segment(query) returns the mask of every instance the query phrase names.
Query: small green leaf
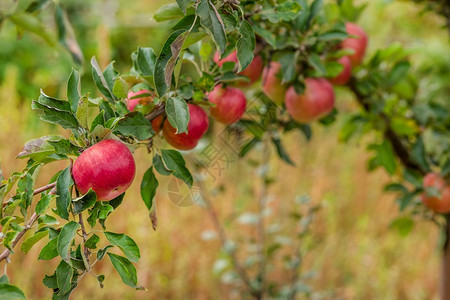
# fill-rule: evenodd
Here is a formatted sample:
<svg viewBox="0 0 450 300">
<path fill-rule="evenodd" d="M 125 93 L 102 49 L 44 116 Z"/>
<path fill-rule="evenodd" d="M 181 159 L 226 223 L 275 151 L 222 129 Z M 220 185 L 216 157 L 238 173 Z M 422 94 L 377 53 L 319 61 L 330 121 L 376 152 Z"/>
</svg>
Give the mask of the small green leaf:
<svg viewBox="0 0 450 300">
<path fill-rule="evenodd" d="M 58 177 L 56 187 L 56 196 L 57 194 L 56 203 L 56 211 L 59 216 L 64 219 L 68 220 L 69 215 L 68 210 L 71 200 L 71 188 L 73 184 L 73 180 L 71 176 L 70 167 L 67 167 Z"/>
<path fill-rule="evenodd" d="M 174 3 L 170 3 L 163 6 L 158 9 L 155 13 L 153 17 L 157 22 L 161 22 L 176 19 L 182 18 L 184 15 L 183 11 L 182 11 L 178 5 Z"/>
<path fill-rule="evenodd" d="M 122 78 L 118 77 L 115 82 L 113 88 L 113 92 L 116 97 L 120 99 L 126 99 L 128 94 L 128 85 Z"/>
<path fill-rule="evenodd" d="M 135 111 L 130 113 L 126 115 L 118 121 L 116 127 L 115 125 L 114 131 L 126 136 L 130 136 L 134 137 L 139 140 L 145 140 L 153 136 L 155 133 L 152 126 L 150 121 L 144 117 L 144 115 L 140 112 Z"/>
<path fill-rule="evenodd" d="M 129 260 L 124 257 L 110 253 L 107 253 L 114 267 L 119 274 L 119 275 L 124 283 L 130 286 L 130 287 L 137 288 L 137 276 L 135 267 L 133 266 Z"/>
<path fill-rule="evenodd" d="M 115 102 L 117 100 L 112 91 L 114 83 L 118 74 L 113 68 L 112 63 L 108 65 L 103 74 L 95 57 L 92 57 L 91 62 L 92 68 L 93 66 L 92 72 L 93 78 L 96 85 L 100 92 L 111 102 Z"/>
<path fill-rule="evenodd" d="M 274 137 L 273 136 L 272 141 L 276 148 L 278 156 L 284 161 L 293 166 L 295 166 L 295 164 L 291 159 L 288 154 L 281 142 L 281 139 L 278 137 Z"/>
<path fill-rule="evenodd" d="M 66 129 L 70 129 L 75 130 L 79 128 L 78 122 L 74 116 L 69 112 L 65 111 L 61 111 L 55 108 L 53 108 L 43 105 L 36 101 L 32 101 L 32 109 L 39 115 L 41 120 L 45 121 L 50 123 L 59 125 Z"/>
<path fill-rule="evenodd" d="M 6 283 L 2 282 L 1 284 L 0 282 L 0 299 L 5 300 L 26 300 L 26 298 L 24 292 L 22 291 L 17 287 L 8 283 Z"/>
<path fill-rule="evenodd" d="M 414 227 L 414 222 L 411 218 L 407 217 L 402 217 L 398 218 L 391 223 L 390 228 L 396 229 L 401 236 L 406 236 L 411 232 Z"/>
<path fill-rule="evenodd" d="M 177 3 L 180 8 L 184 14 L 186 14 L 186 10 L 189 5 L 191 2 L 191 0 L 176 0 Z"/>
<path fill-rule="evenodd" d="M 107 252 L 108 249 L 113 247 L 112 245 L 108 245 L 98 251 L 97 254 L 97 258 L 98 260 L 102 260 L 104 256 Z"/>
<path fill-rule="evenodd" d="M 73 213 L 75 214 L 79 214 L 85 210 L 94 206 L 97 200 L 97 196 L 95 192 L 91 189 L 89 189 L 89 191 L 84 195 L 79 197 L 72 200 L 73 206 Z"/>
<path fill-rule="evenodd" d="M 156 194 L 157 189 L 158 185 L 158 182 L 153 171 L 153 167 L 150 167 L 145 173 L 142 180 L 140 190 L 142 199 L 149 210 L 152 208 L 153 204 L 153 200 Z"/>
<path fill-rule="evenodd" d="M 182 155 L 178 151 L 174 150 L 161 150 L 162 158 L 167 169 L 172 170 L 174 176 L 182 180 L 190 187 L 192 186 L 193 182 L 193 178 L 188 169 L 186 168 L 184 159 Z"/>
<path fill-rule="evenodd" d="M 170 97 L 167 101 L 165 108 L 168 120 L 173 127 L 177 129 L 176 134 L 187 132 L 189 120 L 190 118 L 188 105 L 187 105 L 186 101 L 179 97 Z"/>
<path fill-rule="evenodd" d="M 320 58 L 317 54 L 312 54 L 308 57 L 308 61 L 311 66 L 317 71 L 319 76 L 325 76 L 327 72 L 325 67 L 322 62 Z"/>
<path fill-rule="evenodd" d="M 200 0 L 197 6 L 196 13 L 200 18 L 201 24 L 208 32 L 211 35 L 219 50 L 220 54 L 222 54 L 225 52 L 227 44 L 227 39 L 223 21 L 219 13 L 213 4 L 210 0 Z"/>
<path fill-rule="evenodd" d="M 80 125 L 84 128 L 88 129 L 88 104 L 89 102 L 87 96 L 84 96 L 79 100 L 76 115 L 76 117 Z"/>
<path fill-rule="evenodd" d="M 50 260 L 58 256 L 57 246 L 57 242 L 58 238 L 57 237 L 52 239 L 46 244 L 48 245 L 44 246 L 40 253 L 38 257 L 39 260 Z"/>
<path fill-rule="evenodd" d="M 134 240 L 124 234 L 121 234 L 109 232 L 104 232 L 104 233 L 106 237 L 112 245 L 119 247 L 128 259 L 133 262 L 137 262 L 140 258 L 140 252 L 138 247 Z"/>
<path fill-rule="evenodd" d="M 255 34 L 253 30 L 252 26 L 248 21 L 244 20 L 241 25 L 239 31 L 240 37 L 237 42 L 236 46 L 237 52 L 237 56 L 239 63 L 239 71 L 245 70 L 252 61 L 254 56 L 253 52 L 255 47 Z"/>
<path fill-rule="evenodd" d="M 137 59 L 136 63 L 138 68 L 142 75 L 147 76 L 153 76 L 156 62 L 156 56 L 152 48 L 143 48 L 139 47 L 137 51 Z"/>
<path fill-rule="evenodd" d="M 7 275 L 8 274 L 5 274 L 1 276 L 0 279 L 0 283 L 10 283 L 9 279 Z"/>
<path fill-rule="evenodd" d="M 158 57 L 155 64 L 154 75 L 154 83 L 159 97 L 163 96 L 171 86 L 173 71 L 179 55 L 183 46 L 184 42 L 189 34 L 189 31 L 183 30 L 177 30 L 170 35 L 164 44 Z"/>
<path fill-rule="evenodd" d="M 100 238 L 95 234 L 93 234 L 85 243 L 85 247 L 89 248 L 90 249 L 96 249 L 97 247 L 97 245 L 100 240 Z"/>
<path fill-rule="evenodd" d="M 70 245 L 76 234 L 76 233 L 80 226 L 81 225 L 73 221 L 70 221 L 70 222 L 63 226 L 57 239 L 57 250 L 59 255 L 66 261 L 70 260 L 69 249 Z"/>
<path fill-rule="evenodd" d="M 157 154 L 156 153 L 153 159 L 153 165 L 155 168 L 155 169 L 159 174 L 167 176 L 172 174 L 172 170 L 167 169 L 162 160 L 161 156 Z"/>
<path fill-rule="evenodd" d="M 62 260 L 58 266 L 56 270 L 56 273 L 57 285 L 59 289 L 59 293 L 64 294 L 70 290 L 72 285 L 73 270 L 71 266 L 63 260 Z"/>
<path fill-rule="evenodd" d="M 78 71 L 72 68 L 72 71 L 69 78 L 67 88 L 67 94 L 68 100 L 70 104 L 72 112 L 76 113 L 79 101 L 81 97 L 80 75 Z"/>
<path fill-rule="evenodd" d="M 48 232 L 49 231 L 39 231 L 41 232 L 37 232 L 33 235 L 28 238 L 22 242 L 20 250 L 26 254 L 31 250 L 32 246 L 46 236 L 47 236 Z"/>
</svg>

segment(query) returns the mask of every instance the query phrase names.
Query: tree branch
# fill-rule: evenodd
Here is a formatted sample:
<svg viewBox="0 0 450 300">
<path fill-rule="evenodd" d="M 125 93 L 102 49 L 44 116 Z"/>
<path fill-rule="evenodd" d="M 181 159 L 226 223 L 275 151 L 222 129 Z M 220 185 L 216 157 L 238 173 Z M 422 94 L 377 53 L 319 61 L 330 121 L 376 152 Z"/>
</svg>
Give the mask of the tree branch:
<svg viewBox="0 0 450 300">
<path fill-rule="evenodd" d="M 17 236 L 14 240 L 11 245 L 11 248 L 14 248 L 16 245 L 25 234 L 32 226 L 39 216 L 34 212 L 33 214 L 25 225 L 25 227 Z M 52 188 L 55 188 L 56 184 L 56 182 L 44 186 L 34 190 L 33 195 L 36 195 Z M 0 255 L 0 261 L 4 260 L 8 258 L 11 252 L 9 249 L 5 249 Z M 8 203 L 4 203 L 4 205 L 2 206 L 4 206 Z"/>
<path fill-rule="evenodd" d="M 145 116 L 146 118 L 147 119 L 151 121 L 155 119 L 159 116 L 163 114 L 165 111 L 165 106 L 164 104 L 160 104 L 162 105 L 156 107 L 152 112 Z"/>
<path fill-rule="evenodd" d="M 209 215 L 218 234 L 220 242 L 222 247 L 225 248 L 229 241 L 227 237 L 224 229 L 220 222 L 216 212 L 211 201 L 204 195 L 203 200 L 206 205 L 206 208 Z M 250 279 L 245 269 L 240 264 L 236 255 L 234 251 L 228 251 L 229 254 L 234 267 L 242 281 L 243 281 L 250 294 L 256 298 L 259 296 L 259 292 L 253 288 L 251 284 Z"/>
</svg>

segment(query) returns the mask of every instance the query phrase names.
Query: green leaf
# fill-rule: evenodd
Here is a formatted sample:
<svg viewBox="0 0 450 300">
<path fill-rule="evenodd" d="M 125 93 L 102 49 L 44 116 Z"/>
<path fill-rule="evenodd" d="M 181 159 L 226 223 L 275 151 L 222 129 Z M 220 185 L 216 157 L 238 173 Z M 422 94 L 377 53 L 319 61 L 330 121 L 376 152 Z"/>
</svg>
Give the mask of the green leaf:
<svg viewBox="0 0 450 300">
<path fill-rule="evenodd" d="M 212 37 L 218 48 L 221 55 L 225 52 L 227 44 L 227 39 L 223 21 L 219 13 L 213 4 L 210 0 L 200 0 L 197 6 L 196 13 L 199 17 L 202 25 Z"/>
<path fill-rule="evenodd" d="M 153 204 L 153 200 L 156 194 L 157 189 L 158 185 L 158 182 L 153 171 L 153 167 L 150 167 L 145 173 L 142 180 L 140 190 L 142 199 L 149 210 L 152 208 Z"/>
<path fill-rule="evenodd" d="M 56 271 L 54 274 L 50 276 L 46 275 L 45 276 L 43 280 L 43 284 L 47 287 L 51 289 L 57 289 L 58 285 L 57 287 Z"/>
<path fill-rule="evenodd" d="M 77 109 L 76 113 L 76 117 L 80 125 L 84 128 L 88 129 L 88 104 L 89 102 L 87 96 L 84 96 L 79 100 Z"/>
<path fill-rule="evenodd" d="M 57 284 L 59 291 L 60 294 L 64 294 L 70 290 L 72 285 L 73 270 L 71 266 L 66 262 L 63 259 L 58 266 L 56 270 L 56 274 Z"/>
<path fill-rule="evenodd" d="M 186 39 L 189 34 L 189 31 L 183 30 L 177 30 L 170 35 L 164 44 L 162 49 L 157 59 L 155 64 L 154 75 L 154 83 L 159 96 L 162 97 L 171 86 L 173 71 L 182 48 L 184 43 Z"/>
<path fill-rule="evenodd" d="M 137 288 L 137 276 L 135 267 L 133 266 L 129 260 L 124 257 L 110 253 L 107 253 L 114 267 L 119 274 L 119 275 L 124 283 L 130 286 L 130 287 Z"/>
<path fill-rule="evenodd" d="M 100 242 L 100 238 L 95 234 L 94 234 L 85 242 L 84 246 L 90 249 L 96 249 L 97 247 L 98 242 Z"/>
<path fill-rule="evenodd" d="M 24 292 L 22 291 L 17 287 L 8 283 L 6 283 L 2 282 L 1 284 L 0 282 L 0 299 L 5 300 L 22 300 L 20 299 L 26 300 L 26 298 Z"/>
<path fill-rule="evenodd" d="M 57 44 L 56 40 L 50 32 L 46 28 L 43 23 L 39 19 L 39 18 L 33 14 L 29 13 L 20 13 L 16 14 L 10 14 L 7 18 L 11 21 L 17 26 L 25 30 L 41 36 L 51 47 L 55 47 Z"/>
<path fill-rule="evenodd" d="M 163 6 L 158 9 L 155 13 L 153 17 L 157 22 L 161 22 L 176 19 L 182 18 L 184 15 L 183 11 L 182 11 L 178 5 L 174 3 L 170 3 Z"/>
<path fill-rule="evenodd" d="M 73 29 L 66 12 L 65 12 L 59 2 L 55 2 L 55 22 L 57 26 L 58 40 L 61 45 L 71 54 L 72 58 L 77 65 L 82 65 L 84 61 L 84 57 L 80 47 L 78 43 Z"/>
<path fill-rule="evenodd" d="M 291 159 L 288 154 L 281 142 L 281 139 L 278 137 L 274 137 L 273 136 L 272 141 L 276 148 L 278 156 L 284 161 L 293 166 L 295 166 L 295 164 Z"/>
<path fill-rule="evenodd" d="M 70 222 L 63 226 L 57 239 L 57 249 L 58 253 L 65 261 L 69 261 L 70 257 L 69 250 L 70 245 L 76 234 L 76 233 L 80 226 L 81 225 L 73 221 L 70 221 Z"/>
<path fill-rule="evenodd" d="M 100 125 L 103 127 L 105 126 L 105 111 L 103 110 L 101 110 L 99 114 L 95 117 L 91 124 L 90 129 L 91 134 L 99 124 Z"/>
<path fill-rule="evenodd" d="M 60 110 L 46 106 L 36 101 L 32 101 L 32 109 L 39 115 L 41 120 L 45 121 L 50 123 L 59 125 L 66 129 L 75 130 L 79 128 L 78 122 L 74 116 L 69 112 Z"/>
<path fill-rule="evenodd" d="M 107 252 L 108 249 L 113 247 L 112 245 L 108 245 L 98 251 L 97 254 L 97 258 L 98 260 L 102 260 L 104 256 Z"/>
<path fill-rule="evenodd" d="M 157 170 L 159 174 L 167 176 L 172 174 L 172 170 L 167 169 L 162 160 L 161 156 L 157 154 L 156 153 L 153 159 L 153 167 L 154 165 L 156 172 Z"/>
<path fill-rule="evenodd" d="M 156 56 L 152 48 L 143 48 L 139 47 L 137 51 L 137 66 L 142 75 L 147 76 L 153 76 L 155 68 L 156 60 Z"/>
<path fill-rule="evenodd" d="M 184 14 L 186 14 L 186 10 L 189 5 L 191 1 L 192 0 L 176 0 L 177 3 L 180 8 Z"/>
<path fill-rule="evenodd" d="M 140 258 L 140 252 L 138 247 L 134 240 L 124 234 L 120 234 L 111 232 L 104 232 L 104 233 L 106 237 L 112 245 L 119 247 L 121 250 L 130 261 L 134 262 L 138 262 Z"/>
<path fill-rule="evenodd" d="M 7 275 L 8 274 L 3 274 L 5 275 L 0 276 L 0 283 L 10 283 L 9 279 Z"/>
<path fill-rule="evenodd" d="M 176 134 L 187 132 L 189 120 L 190 120 L 189 110 L 186 101 L 179 97 L 172 97 L 167 100 L 165 108 L 168 120 L 173 127 L 176 128 Z"/>
<path fill-rule="evenodd" d="M 317 71 L 319 76 L 325 76 L 327 72 L 325 67 L 322 62 L 320 58 L 316 53 L 312 54 L 308 57 L 308 61 L 310 65 L 311 66 Z"/>
<path fill-rule="evenodd" d="M 58 238 L 57 237 L 52 239 L 47 243 L 47 245 L 43 247 L 38 257 L 39 260 L 50 260 L 58 256 L 57 245 Z"/>
<path fill-rule="evenodd" d="M 37 232 L 33 235 L 28 238 L 22 242 L 20 250 L 26 254 L 28 253 L 34 244 L 35 244 L 43 238 L 48 235 L 48 231 L 39 231 L 41 232 Z"/>
<path fill-rule="evenodd" d="M 24 146 L 22 151 L 17 155 L 17 158 L 31 158 L 36 161 L 39 161 L 43 159 L 53 153 L 55 153 L 55 149 L 47 142 L 50 140 L 55 140 L 63 139 L 63 136 L 55 135 L 51 135 L 49 136 L 45 136 L 35 139 L 26 142 Z"/>
<path fill-rule="evenodd" d="M 126 99 L 128 94 L 128 85 L 122 78 L 118 77 L 115 82 L 113 88 L 113 92 L 116 97 L 120 99 Z M 116 103 L 120 103 L 122 102 L 118 102 Z"/>
<path fill-rule="evenodd" d="M 95 192 L 91 189 L 89 189 L 89 191 L 84 195 L 79 197 L 72 200 L 73 206 L 73 213 L 75 214 L 79 214 L 85 210 L 94 206 L 97 200 L 97 196 Z"/>
<path fill-rule="evenodd" d="M 431 170 L 429 165 L 427 161 L 427 156 L 425 146 L 421 137 L 419 137 L 414 145 L 413 145 L 411 153 L 411 158 L 424 170 L 428 172 Z"/>
<path fill-rule="evenodd" d="M 414 227 L 414 222 L 411 218 L 407 217 L 402 217 L 398 218 L 391 223 L 390 228 L 396 229 L 401 236 L 406 236 L 411 232 Z"/>
<path fill-rule="evenodd" d="M 254 25 L 253 28 L 254 32 L 258 35 L 262 37 L 270 46 L 276 49 L 277 47 L 276 39 L 275 38 L 271 31 L 264 29 L 256 25 Z"/>
<path fill-rule="evenodd" d="M 138 111 L 129 113 L 122 118 L 118 121 L 116 127 L 115 125 L 114 131 L 126 136 L 132 136 L 139 140 L 145 140 L 155 135 L 153 128 L 150 121 L 144 117 L 142 113 Z"/>
<path fill-rule="evenodd" d="M 56 196 L 57 194 L 56 203 L 56 213 L 62 218 L 68 220 L 69 215 L 68 210 L 71 200 L 71 188 L 73 184 L 73 180 L 71 176 L 71 172 L 70 167 L 67 167 L 58 177 L 56 185 Z"/>
<path fill-rule="evenodd" d="M 72 71 L 68 80 L 67 89 L 67 94 L 68 100 L 70 104 L 72 112 L 76 112 L 77 111 L 78 103 L 81 97 L 80 75 L 78 71 L 72 68 Z"/>
<path fill-rule="evenodd" d="M 279 61 L 281 65 L 282 72 L 282 82 L 284 83 L 293 81 L 295 76 L 296 68 L 295 64 L 292 62 L 296 59 L 294 53 L 286 53 L 286 54 L 281 57 L 280 57 Z"/>
<path fill-rule="evenodd" d="M 117 100 L 112 91 L 116 78 L 118 74 L 114 69 L 111 62 L 107 67 L 103 73 L 102 72 L 94 55 L 91 60 L 91 64 L 93 68 L 92 71 L 93 78 L 96 85 L 99 90 L 108 100 L 108 101 L 113 102 L 117 101 Z"/>
<path fill-rule="evenodd" d="M 182 180 L 190 187 L 192 186 L 193 182 L 193 178 L 188 169 L 186 168 L 184 159 L 182 155 L 178 151 L 174 150 L 161 150 L 162 158 L 167 169 L 172 170 L 174 176 Z"/>
<path fill-rule="evenodd" d="M 394 174 L 396 170 L 397 166 L 394 153 L 391 145 L 389 141 L 385 140 L 382 144 L 374 145 L 369 146 L 369 149 L 373 150 L 377 153 L 376 154 L 375 158 L 370 162 L 374 167 L 379 166 L 383 166 L 390 175 Z"/>
<path fill-rule="evenodd" d="M 302 7 L 297 1 L 287 1 L 280 4 L 274 8 L 264 9 L 261 13 L 261 17 L 264 19 L 268 19 L 272 23 L 278 23 L 282 21 L 291 21 L 298 17 Z"/>
<path fill-rule="evenodd" d="M 387 79 L 389 83 L 391 86 L 395 84 L 405 77 L 409 71 L 411 66 L 409 62 L 405 61 L 401 61 L 396 64 L 388 75 Z"/>
<path fill-rule="evenodd" d="M 248 21 L 244 20 L 241 25 L 239 31 L 240 37 L 237 42 L 236 46 L 237 52 L 237 56 L 239 63 L 239 71 L 245 70 L 252 61 L 254 56 L 253 52 L 255 47 L 255 34 L 253 30 L 252 26 Z"/>
</svg>

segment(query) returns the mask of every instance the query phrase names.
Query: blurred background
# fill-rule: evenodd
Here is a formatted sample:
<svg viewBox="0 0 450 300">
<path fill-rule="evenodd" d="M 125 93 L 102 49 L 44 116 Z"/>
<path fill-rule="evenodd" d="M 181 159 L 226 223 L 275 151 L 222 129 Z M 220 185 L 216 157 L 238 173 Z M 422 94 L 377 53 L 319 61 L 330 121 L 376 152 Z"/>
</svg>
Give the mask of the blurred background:
<svg viewBox="0 0 450 300">
<path fill-rule="evenodd" d="M 337 141 L 344 113 L 358 109 L 348 93 L 343 89 L 338 91 L 337 107 L 343 113 L 331 127 L 313 125 L 313 138 L 308 143 L 302 135 L 291 134 L 284 143 L 297 167 L 287 165 L 274 156 L 269 157 L 271 183 L 267 190 L 271 224 L 279 224 L 276 239 L 286 237 L 285 244 L 288 251 L 292 240 L 289 215 L 302 209 L 297 197 L 309 194 L 312 203 L 321 207 L 311 223 L 301 267 L 307 287 L 316 299 L 438 299 L 439 253 L 440 233 L 436 226 L 424 221 L 415 223 L 411 233 L 406 235 L 390 226 L 399 216 L 394 197 L 383 192 L 383 188 L 390 178 L 381 170 L 369 174 L 366 167 L 368 159 L 365 140 L 345 145 Z M 101 290 L 94 278 L 84 278 L 70 299 L 239 299 L 229 275 L 229 262 L 222 258 L 221 247 L 208 214 L 203 207 L 196 205 L 175 205 L 166 178 L 160 178 L 160 188 L 157 196 L 159 227 L 153 232 L 145 204 L 140 200 L 138 180 L 131 187 L 122 206 L 108 218 L 107 227 L 115 232 L 125 232 L 135 240 L 141 249 L 141 260 L 136 266 L 140 283 L 149 291 L 136 291 L 124 285 L 109 263 L 97 263 L 94 271 L 106 275 L 105 288 Z M 15 26 L 6 22 L 0 30 L 0 155 L 2 169 L 6 176 L 24 166 L 26 162 L 14 159 L 27 140 L 58 131 L 56 127 L 41 122 L 31 110 L 31 100 L 38 97 L 40 88 L 49 95 L 65 98 L 66 82 L 73 64 L 69 53 L 53 49 L 39 36 L 25 32 L 18 38 Z M 126 71 L 131 64 L 130 54 L 139 46 L 152 47 L 158 52 L 169 31 L 169 24 L 158 24 L 151 18 L 154 11 L 170 1 L 118 0 L 93 1 L 67 0 L 61 2 L 66 10 L 85 58 L 82 92 L 95 91 L 88 61 L 95 55 L 103 69 L 113 59 L 118 70 Z M 450 76 L 449 38 L 442 18 L 431 12 L 422 12 L 423 7 L 411 1 L 372 0 L 355 2 L 369 4 L 358 22 L 369 34 L 369 54 L 394 42 L 400 42 L 409 50 L 414 71 L 426 77 L 420 89 L 422 93 L 435 93 L 449 88 Z M 202 191 L 210 196 L 230 238 L 240 242 L 242 261 L 248 254 L 254 231 L 247 217 L 256 204 L 256 195 L 259 190 L 255 162 L 261 159 L 261 151 L 252 151 L 247 159 L 230 161 Z M 56 262 L 35 261 L 45 241 L 41 241 L 25 256 L 18 250 L 7 267 L 11 281 L 22 288 L 30 299 L 49 299 L 51 292 L 41 284 L 43 276 L 54 271 Z M 146 151 L 137 151 L 138 179 L 152 162 Z M 64 163 L 53 163 L 41 171 L 40 184 L 45 184 L 54 172 L 64 167 Z M 282 284 L 283 278 L 275 263 L 269 274 L 274 282 Z M 50 30 L 54 30 L 53 14 L 44 12 L 40 17 Z M 224 128 L 215 127 L 214 132 L 219 135 Z"/>
</svg>

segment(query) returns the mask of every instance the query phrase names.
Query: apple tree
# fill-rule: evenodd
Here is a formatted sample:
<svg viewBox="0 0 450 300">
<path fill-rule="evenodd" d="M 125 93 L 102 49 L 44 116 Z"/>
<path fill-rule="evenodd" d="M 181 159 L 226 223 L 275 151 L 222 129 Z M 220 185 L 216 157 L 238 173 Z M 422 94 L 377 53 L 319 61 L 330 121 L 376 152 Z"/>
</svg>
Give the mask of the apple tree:
<svg viewBox="0 0 450 300">
<path fill-rule="evenodd" d="M 105 259 L 109 260 L 125 284 L 141 290 L 134 265 L 141 258 L 138 246 L 127 234 L 108 231 L 106 222 L 126 199 L 126 191 L 135 177 L 135 162 L 131 153 L 139 147 L 147 148 L 152 161 L 140 182 L 142 198 L 155 229 L 157 220 L 154 198 L 158 190 L 158 176 L 173 176 L 192 186 L 194 180 L 180 150 L 192 150 L 207 133 L 210 123 L 218 122 L 251 137 L 238 151 L 243 158 L 262 143 L 271 148 L 285 163 L 294 164 L 283 144 L 283 137 L 297 130 L 309 138 L 313 132 L 309 123 L 318 122 L 324 126 L 331 126 L 339 115 L 334 89 L 339 86 L 352 92 L 360 108 L 347 116 L 338 138 L 344 142 L 370 134 L 371 141 L 368 151 L 373 154 L 368 163 L 369 170 L 383 167 L 393 180 L 385 190 L 397 192 L 399 209 L 436 222 L 450 234 L 450 158 L 450 126 L 448 98 L 428 98 L 419 93 L 420 81 L 411 69 L 407 51 L 397 44 L 378 50 L 368 58 L 366 51 L 370 36 L 355 22 L 363 9 L 346 0 L 325 4 L 322 0 L 248 1 L 178 0 L 161 8 L 154 16 L 155 20 L 172 22 L 172 30 L 160 51 L 141 46 L 131 54 L 130 70 L 120 75 L 112 63 L 102 69 L 94 56 L 91 61 L 93 80 L 98 90 L 88 94 L 81 94 L 80 72 L 73 69 L 68 79 L 66 99 L 58 99 L 42 92 L 31 104 L 42 121 L 60 125 L 68 134 L 46 136 L 27 142 L 18 158 L 27 160 L 26 167 L 1 180 L 0 193 L 2 204 L 1 217 L 3 249 L 0 259 L 8 262 L 20 242 L 20 250 L 26 254 L 39 240 L 47 240 L 37 259 L 59 261 L 56 270 L 43 278 L 43 284 L 53 291 L 53 299 L 68 299 L 82 277 L 94 277 L 102 288 L 105 275 L 95 273 L 95 262 Z M 264 282 L 264 274 L 251 279 L 233 254 L 229 251 L 249 294 L 258 299 L 273 296 Z M 55 174 L 47 185 L 37 188 L 34 183 L 43 165 L 62 160 L 67 162 L 67 167 Z M 8 299 L 25 299 L 25 294 L 10 282 L 6 274 L 1 278 L 0 293 Z M 446 244 L 444 251 L 444 283 L 450 281 L 450 253 Z M 394 221 L 399 230 L 410 231 L 412 219 Z M 249 109 L 247 98 L 252 95 L 259 101 Z M 155 139 L 163 139 L 168 145 L 161 148 L 154 145 Z M 292 288 L 289 293 L 293 300 L 298 290 Z M 107 241 L 108 245 L 98 249 L 100 240 Z M 94 230 L 98 223 L 102 230 Z"/>
</svg>

